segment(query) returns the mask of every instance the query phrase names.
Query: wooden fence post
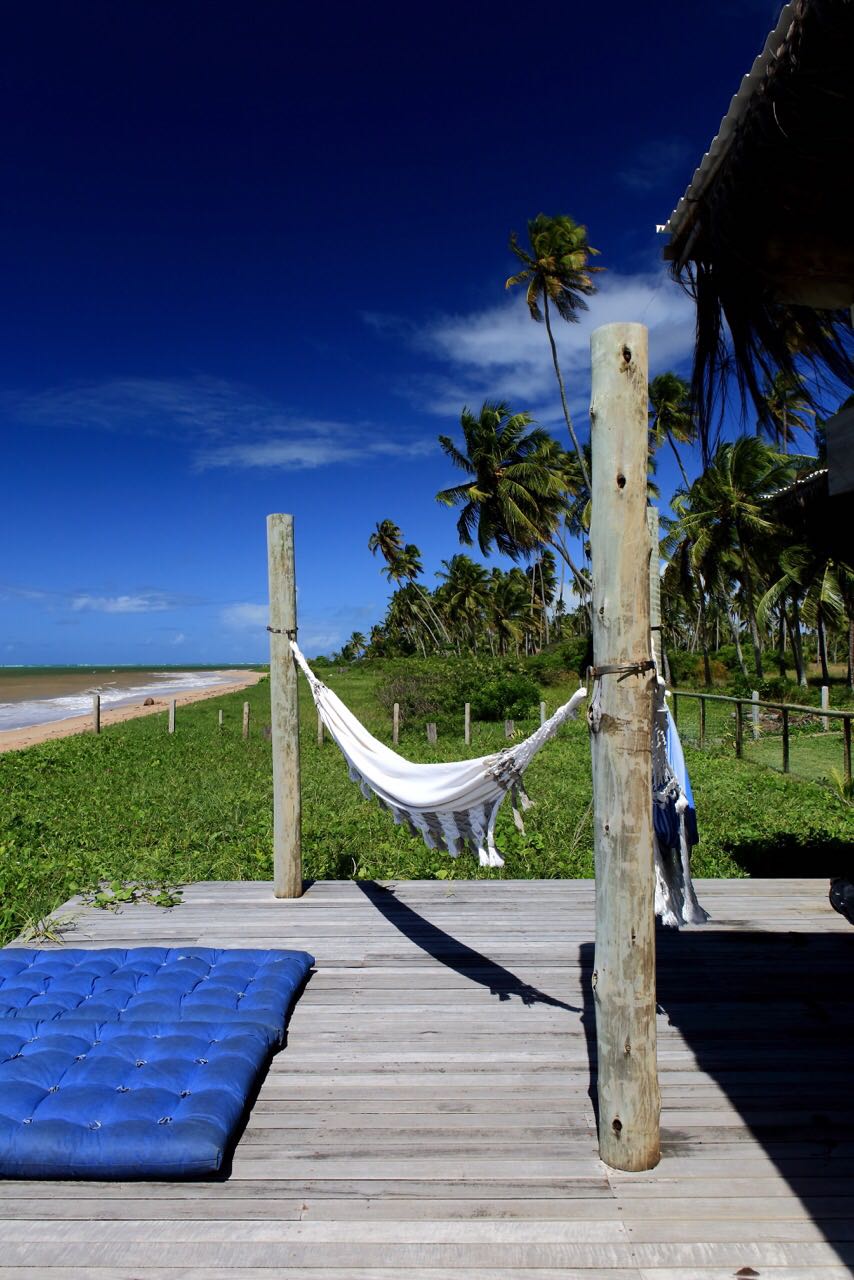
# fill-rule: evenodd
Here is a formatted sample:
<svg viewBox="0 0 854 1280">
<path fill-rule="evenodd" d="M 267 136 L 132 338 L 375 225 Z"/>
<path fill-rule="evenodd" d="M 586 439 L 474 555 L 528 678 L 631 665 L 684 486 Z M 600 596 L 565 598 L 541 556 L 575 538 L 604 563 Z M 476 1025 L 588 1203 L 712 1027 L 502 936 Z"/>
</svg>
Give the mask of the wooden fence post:
<svg viewBox="0 0 854 1280">
<path fill-rule="evenodd" d="M 218 727 L 221 731 L 223 727 L 223 711 L 221 708 L 218 713 Z"/>
<path fill-rule="evenodd" d="M 700 695 L 699 702 L 699 747 L 702 748 L 705 746 L 706 720 L 706 698 Z"/>
<path fill-rule="evenodd" d="M 736 758 L 743 758 L 743 706 L 741 701 L 736 701 L 736 713 L 735 740 Z"/>
<path fill-rule="evenodd" d="M 760 735 L 759 720 L 759 690 L 752 690 L 752 703 L 754 704 L 751 709 L 753 739 L 757 741 Z"/>
<path fill-rule="evenodd" d="M 515 733 L 515 725 L 513 719 L 505 719 L 504 726 L 505 739 L 512 739 Z"/>
<path fill-rule="evenodd" d="M 319 709 L 317 715 L 317 745 L 322 746 L 324 742 L 324 724 Z"/>
<path fill-rule="evenodd" d="M 245 701 L 243 705 L 242 735 L 244 740 L 249 739 L 250 717 L 250 705 L 248 701 Z"/>
<path fill-rule="evenodd" d="M 660 1099 L 656 1058 L 655 950 L 651 748 L 653 672 L 639 669 L 618 676 L 606 674 L 597 681 L 590 711 L 594 804 L 594 842 L 596 885 L 596 945 L 593 984 L 597 1037 L 600 1156 L 608 1165 L 628 1171 L 654 1168 L 660 1157 Z M 610 324 L 597 329 L 591 337 L 593 482 L 591 538 L 592 554 L 594 668 L 648 663 L 650 659 L 650 574 L 647 518 L 648 406 L 647 330 L 641 324 Z"/>
<path fill-rule="evenodd" d="M 395 702 L 393 705 L 393 713 L 392 736 L 393 745 L 397 746 L 399 742 L 399 737 L 400 711 L 399 704 Z"/>
<path fill-rule="evenodd" d="M 788 707 L 784 705 L 782 709 L 782 737 L 783 759 L 783 773 L 790 773 L 790 752 L 789 729 L 789 712 Z"/>
<path fill-rule="evenodd" d="M 168 716 L 168 734 L 174 734 L 176 726 L 176 700 L 172 699 L 169 703 Z"/>
<path fill-rule="evenodd" d="M 852 779 L 852 745 L 851 716 L 845 716 L 843 719 L 843 742 L 844 764 L 844 779 L 846 784 L 850 786 Z"/>
<path fill-rule="evenodd" d="M 92 708 L 93 730 L 94 734 L 100 734 L 101 729 L 100 706 L 100 695 L 96 693 L 92 697 Z"/>
<path fill-rule="evenodd" d="M 426 730 L 427 742 L 434 746 L 437 742 L 437 724 L 432 722 L 427 724 Z"/>
<path fill-rule="evenodd" d="M 464 705 L 464 741 L 466 745 L 471 745 L 471 704 L 467 702 Z"/>
<path fill-rule="evenodd" d="M 274 895 L 279 898 L 296 898 L 302 895 L 300 767 L 297 671 L 291 653 L 289 636 L 296 637 L 295 575 L 293 517 L 285 514 L 272 514 L 267 517 L 267 534 L 270 613 L 270 679 L 274 809 Z"/>
<path fill-rule="evenodd" d="M 823 710 L 829 709 L 829 686 L 821 686 L 821 706 Z M 822 717 L 822 728 L 824 732 L 828 732 L 830 728 L 830 721 L 829 717 Z"/>
</svg>

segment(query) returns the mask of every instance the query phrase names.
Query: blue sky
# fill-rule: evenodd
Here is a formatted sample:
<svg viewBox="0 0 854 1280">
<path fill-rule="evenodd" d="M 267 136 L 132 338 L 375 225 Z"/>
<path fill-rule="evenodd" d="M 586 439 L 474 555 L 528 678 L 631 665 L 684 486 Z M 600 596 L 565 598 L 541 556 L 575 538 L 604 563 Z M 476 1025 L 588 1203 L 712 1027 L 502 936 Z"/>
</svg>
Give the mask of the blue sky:
<svg viewBox="0 0 854 1280">
<path fill-rule="evenodd" d="M 454 514 L 434 503 L 435 491 L 457 479 L 435 442 L 440 432 L 453 434 L 463 405 L 504 397 L 565 438 L 545 334 L 502 284 L 514 268 L 506 240 L 538 212 L 570 214 L 587 225 L 606 272 L 583 324 L 560 327 L 560 349 L 573 407 L 586 436 L 589 330 L 610 320 L 638 320 L 650 326 L 651 372 L 688 367 L 693 308 L 664 272 L 654 228 L 673 208 L 778 12 L 767 0 L 724 0 L 716 6 L 611 4 L 529 11 L 499 2 L 425 6 L 198 2 L 36 2 L 5 13 L 0 92 L 3 96 L 0 357 L 0 414 L 5 472 L 0 580 L 0 663 L 171 663 L 260 661 L 267 654 L 265 515 L 286 510 L 295 514 L 301 640 L 308 653 L 328 652 L 382 616 L 388 592 L 366 542 L 377 520 L 391 517 L 422 550 L 427 577 L 458 549 Z M 674 479 L 664 458 L 659 479 L 666 495 Z"/>
</svg>

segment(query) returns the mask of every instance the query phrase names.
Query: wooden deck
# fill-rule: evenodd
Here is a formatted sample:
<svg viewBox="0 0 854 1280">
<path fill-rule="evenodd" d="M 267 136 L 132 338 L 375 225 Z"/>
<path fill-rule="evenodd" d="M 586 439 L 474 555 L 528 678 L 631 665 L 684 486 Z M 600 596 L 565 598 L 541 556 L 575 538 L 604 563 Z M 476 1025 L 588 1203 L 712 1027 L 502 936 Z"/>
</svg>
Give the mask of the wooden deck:
<svg viewBox="0 0 854 1280">
<path fill-rule="evenodd" d="M 835 1280 L 852 1275 L 854 1259 L 854 930 L 828 907 L 825 880 L 703 882 L 699 897 L 715 916 L 711 926 L 659 934 L 659 1052 L 663 1100 L 663 1159 L 651 1174 L 617 1174 L 599 1163 L 591 1098 L 593 885 L 589 882 L 412 882 L 389 886 L 317 882 L 299 902 L 278 902 L 262 883 L 195 884 L 172 912 L 136 905 L 116 915 L 82 908 L 67 945 L 198 944 L 306 947 L 319 961 L 291 1020 L 287 1046 L 273 1061 L 224 1180 L 190 1184 L 0 1183 L 0 1275 L 55 1280 L 246 1280 L 282 1276 L 290 1280 L 569 1280 L 732 1280 Z"/>
</svg>

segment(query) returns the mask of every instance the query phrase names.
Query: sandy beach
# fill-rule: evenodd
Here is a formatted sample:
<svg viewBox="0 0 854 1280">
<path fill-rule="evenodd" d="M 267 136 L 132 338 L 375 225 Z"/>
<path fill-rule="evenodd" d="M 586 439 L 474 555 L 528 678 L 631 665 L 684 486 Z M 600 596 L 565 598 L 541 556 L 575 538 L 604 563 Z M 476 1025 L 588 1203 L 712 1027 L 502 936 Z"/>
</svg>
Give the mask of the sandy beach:
<svg viewBox="0 0 854 1280">
<path fill-rule="evenodd" d="M 92 717 L 88 714 L 23 728 L 0 731 L 0 752 L 22 749 L 48 741 L 92 730 Z M 178 707 L 247 688 L 264 678 L 262 673 L 243 670 L 222 670 L 219 674 L 228 683 L 178 694 L 174 698 Z M 154 698 L 153 705 L 142 705 L 142 700 L 109 710 L 102 708 L 101 719 L 102 727 L 124 722 L 142 716 L 166 713 L 170 699 L 163 697 Z"/>
</svg>

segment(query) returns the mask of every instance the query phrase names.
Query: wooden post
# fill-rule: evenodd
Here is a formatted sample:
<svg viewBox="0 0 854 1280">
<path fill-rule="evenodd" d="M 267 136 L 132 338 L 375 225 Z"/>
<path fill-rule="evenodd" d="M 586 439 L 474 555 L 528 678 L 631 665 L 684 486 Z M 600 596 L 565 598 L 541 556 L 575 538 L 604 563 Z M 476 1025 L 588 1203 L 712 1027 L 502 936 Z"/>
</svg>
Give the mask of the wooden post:
<svg viewBox="0 0 854 1280">
<path fill-rule="evenodd" d="M 168 716 L 168 734 L 174 734 L 176 726 L 176 700 L 172 699 L 169 703 Z"/>
<path fill-rule="evenodd" d="M 655 949 L 651 747 L 654 673 L 647 670 L 618 676 L 605 674 L 596 682 L 590 714 L 593 775 L 596 894 L 596 945 L 593 984 L 597 1037 L 600 1156 L 611 1167 L 633 1171 L 653 1168 L 660 1158 L 660 1098 L 656 1059 Z M 649 536 L 647 524 L 648 403 L 647 330 L 640 324 L 609 324 L 592 334 L 592 516 L 593 638 L 595 667 L 649 662 L 651 656 Z"/>
<path fill-rule="evenodd" d="M 702 748 L 705 746 L 706 720 L 706 698 L 700 695 L 699 702 L 699 747 Z"/>
<path fill-rule="evenodd" d="M 223 711 L 221 708 L 218 713 L 218 727 L 221 731 L 223 727 Z"/>
<path fill-rule="evenodd" d="M 293 516 L 273 513 L 267 517 L 268 566 L 270 607 L 270 681 L 272 737 L 274 809 L 274 895 L 279 898 L 296 898 L 302 895 L 301 826 L 298 695 L 296 666 L 291 655 L 289 633 L 296 634 L 295 570 Z"/>
<path fill-rule="evenodd" d="M 782 709 L 782 736 L 783 758 L 783 773 L 790 773 L 790 753 L 789 730 L 789 714 L 788 707 L 784 705 Z"/>
<path fill-rule="evenodd" d="M 471 745 L 471 704 L 467 702 L 464 705 L 464 741 L 466 745 Z"/>
<path fill-rule="evenodd" d="M 426 725 L 426 734 L 428 743 L 434 746 L 437 742 L 437 727 L 436 723 L 431 722 Z"/>
<path fill-rule="evenodd" d="M 821 686 L 821 706 L 823 710 L 829 709 L 829 686 Z M 830 728 L 830 721 L 829 717 L 822 717 L 822 728 L 824 732 L 828 732 Z"/>
<path fill-rule="evenodd" d="M 505 719 L 504 725 L 505 739 L 512 739 L 515 733 L 515 727 L 513 719 Z"/>
<path fill-rule="evenodd" d="M 546 705 L 545 701 L 541 701 L 539 705 L 540 715 L 540 723 L 541 727 L 545 722 L 546 718 Z"/>
<path fill-rule="evenodd" d="M 248 701 L 245 701 L 243 705 L 242 735 L 244 740 L 249 739 L 250 717 L 250 705 Z"/>
<path fill-rule="evenodd" d="M 319 709 L 317 715 L 317 745 L 322 746 L 324 742 L 324 725 Z"/>
<path fill-rule="evenodd" d="M 674 724 L 678 725 L 678 696 L 675 690 L 671 690 L 671 711 Z"/>
<path fill-rule="evenodd" d="M 743 706 L 741 701 L 736 701 L 736 717 L 735 740 L 736 755 L 739 759 L 743 757 Z"/>
<path fill-rule="evenodd" d="M 395 702 L 393 705 L 393 714 L 392 737 L 393 745 L 397 746 L 399 742 L 399 725 L 400 721 L 399 708 L 399 704 Z"/>
<path fill-rule="evenodd" d="M 100 710 L 100 695 L 96 693 L 92 695 L 92 708 L 93 730 L 94 734 L 100 734 L 101 729 Z"/>
<path fill-rule="evenodd" d="M 760 735 L 759 720 L 760 709 L 759 708 L 759 691 L 753 689 L 752 694 L 752 701 L 753 705 L 751 709 L 752 727 L 753 740 L 758 740 Z"/>
<path fill-rule="evenodd" d="M 661 580 L 659 560 L 659 514 L 657 508 L 648 505 L 646 513 L 651 550 L 649 566 L 650 624 L 653 656 L 656 661 L 659 675 L 664 678 L 662 655 L 661 611 Z"/>
<path fill-rule="evenodd" d="M 845 716 L 843 719 L 843 740 L 844 762 L 844 779 L 846 784 L 850 786 L 852 779 L 852 745 L 851 716 Z"/>
</svg>

